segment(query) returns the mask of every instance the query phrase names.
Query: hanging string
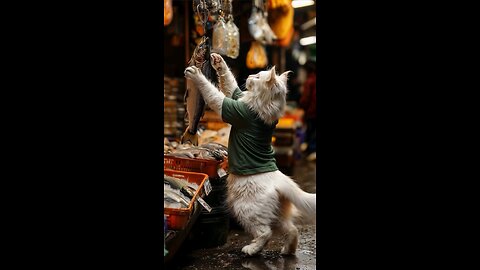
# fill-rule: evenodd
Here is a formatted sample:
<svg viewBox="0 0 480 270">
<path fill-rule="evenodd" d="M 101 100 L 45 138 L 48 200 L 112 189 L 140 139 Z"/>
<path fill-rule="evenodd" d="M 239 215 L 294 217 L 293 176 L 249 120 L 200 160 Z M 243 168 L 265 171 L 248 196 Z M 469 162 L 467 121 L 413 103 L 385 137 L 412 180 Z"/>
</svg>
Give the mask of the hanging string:
<svg viewBox="0 0 480 270">
<path fill-rule="evenodd" d="M 203 33 L 206 33 L 207 24 L 210 13 L 207 4 L 206 0 L 198 0 L 198 4 L 195 5 L 195 1 L 193 1 L 194 9 L 199 19 L 202 24 L 203 29 Z"/>
<path fill-rule="evenodd" d="M 225 7 L 224 5 L 225 10 L 228 10 L 228 14 L 227 16 L 228 20 L 233 20 L 233 13 L 232 0 L 225 0 Z"/>
</svg>

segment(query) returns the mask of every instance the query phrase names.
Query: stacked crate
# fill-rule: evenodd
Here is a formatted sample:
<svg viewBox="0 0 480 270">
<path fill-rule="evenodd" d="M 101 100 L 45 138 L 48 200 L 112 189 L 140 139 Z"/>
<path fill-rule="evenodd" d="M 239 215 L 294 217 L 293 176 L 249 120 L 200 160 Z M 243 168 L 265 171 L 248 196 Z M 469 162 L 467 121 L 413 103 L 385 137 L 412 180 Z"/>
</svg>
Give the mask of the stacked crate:
<svg viewBox="0 0 480 270">
<path fill-rule="evenodd" d="M 289 118 L 280 118 L 275 130 L 273 134 L 273 143 L 277 165 L 279 169 L 283 169 L 287 170 L 292 168 L 295 163 L 294 153 L 298 143 L 296 136 L 296 123 L 293 119 Z"/>
<path fill-rule="evenodd" d="M 164 133 L 166 137 L 170 137 L 177 138 L 181 136 L 185 128 L 184 118 L 185 114 L 185 106 L 184 102 L 185 84 L 184 78 L 173 78 L 164 76 Z"/>
<path fill-rule="evenodd" d="M 220 246 L 226 243 L 230 226 L 230 218 L 226 203 L 226 180 L 228 176 L 228 160 L 219 161 L 215 160 L 195 159 L 185 158 L 168 155 L 164 155 L 164 170 L 174 170 L 177 172 L 192 172 L 204 174 L 209 177 L 205 184 L 210 187 L 210 192 L 206 193 L 204 200 L 212 207 L 211 213 L 202 208 L 198 219 L 191 229 L 190 238 L 192 241 L 192 246 L 198 248 L 208 248 Z"/>
</svg>

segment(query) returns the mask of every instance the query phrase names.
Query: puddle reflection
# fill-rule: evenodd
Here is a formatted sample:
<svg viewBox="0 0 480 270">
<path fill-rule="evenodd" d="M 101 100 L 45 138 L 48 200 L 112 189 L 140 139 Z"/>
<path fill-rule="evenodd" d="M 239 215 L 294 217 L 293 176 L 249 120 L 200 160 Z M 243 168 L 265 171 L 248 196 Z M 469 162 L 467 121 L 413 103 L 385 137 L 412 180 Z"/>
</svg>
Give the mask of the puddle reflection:
<svg viewBox="0 0 480 270">
<path fill-rule="evenodd" d="M 259 257 L 245 258 L 242 262 L 242 266 L 247 269 L 256 270 L 289 270 L 296 269 L 296 267 L 298 260 L 297 256 L 284 256 L 286 257 L 272 258 L 265 258 Z"/>
</svg>

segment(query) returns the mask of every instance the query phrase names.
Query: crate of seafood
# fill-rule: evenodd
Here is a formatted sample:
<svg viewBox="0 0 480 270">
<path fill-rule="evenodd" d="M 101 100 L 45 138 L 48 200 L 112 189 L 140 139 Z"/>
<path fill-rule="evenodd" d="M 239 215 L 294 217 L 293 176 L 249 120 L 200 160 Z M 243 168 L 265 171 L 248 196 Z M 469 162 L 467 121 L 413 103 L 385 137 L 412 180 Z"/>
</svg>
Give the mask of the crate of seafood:
<svg viewBox="0 0 480 270">
<path fill-rule="evenodd" d="M 187 225 L 191 216 L 194 212 L 194 207 L 201 207 L 197 200 L 200 197 L 204 196 L 205 192 L 204 187 L 205 182 L 208 181 L 208 176 L 202 173 L 186 172 L 164 169 L 164 214 L 167 220 L 167 227 L 172 230 L 183 230 Z"/>
<path fill-rule="evenodd" d="M 182 145 L 177 148 L 167 152 L 164 156 L 164 169 L 170 169 L 179 171 L 194 172 L 207 174 L 210 179 L 217 179 L 226 175 L 228 170 L 228 155 L 227 148 L 221 144 L 213 143 L 209 143 L 198 146 L 189 146 L 185 147 Z"/>
</svg>

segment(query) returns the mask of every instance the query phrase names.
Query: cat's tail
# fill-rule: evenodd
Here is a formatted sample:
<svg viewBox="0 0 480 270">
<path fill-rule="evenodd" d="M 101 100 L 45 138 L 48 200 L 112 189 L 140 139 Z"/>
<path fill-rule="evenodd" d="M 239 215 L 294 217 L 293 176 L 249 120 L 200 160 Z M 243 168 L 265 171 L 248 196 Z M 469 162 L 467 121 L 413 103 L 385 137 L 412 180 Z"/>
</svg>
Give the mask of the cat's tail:
<svg viewBox="0 0 480 270">
<path fill-rule="evenodd" d="M 295 219 L 301 219 L 303 218 L 308 219 L 308 223 L 313 223 L 316 217 L 316 194 L 308 193 L 304 191 L 289 177 L 285 175 L 278 170 L 279 177 L 275 179 L 275 188 L 282 196 L 286 198 L 294 205 L 298 212 L 294 211 L 294 215 Z"/>
</svg>

